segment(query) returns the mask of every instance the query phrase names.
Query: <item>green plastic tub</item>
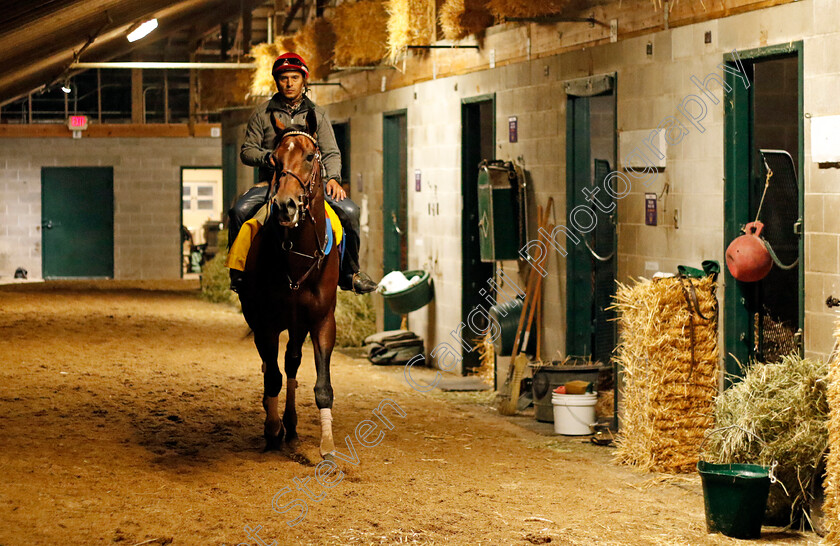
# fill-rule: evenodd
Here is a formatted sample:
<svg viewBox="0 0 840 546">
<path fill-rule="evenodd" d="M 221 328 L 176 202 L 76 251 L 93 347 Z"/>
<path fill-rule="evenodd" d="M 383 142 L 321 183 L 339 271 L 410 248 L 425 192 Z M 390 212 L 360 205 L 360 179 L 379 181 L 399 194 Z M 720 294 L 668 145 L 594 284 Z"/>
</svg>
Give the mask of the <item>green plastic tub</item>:
<svg viewBox="0 0 840 546">
<path fill-rule="evenodd" d="M 415 276 L 420 276 L 420 281 L 419 283 L 404 290 L 396 292 L 385 293 L 381 294 L 394 313 L 399 314 L 405 314 L 420 309 L 431 301 L 434 295 L 433 285 L 432 280 L 428 272 L 421 270 L 407 270 L 401 272 L 408 280 Z"/>
<path fill-rule="evenodd" d="M 762 522 L 766 507 L 770 485 L 770 467 L 752 464 L 715 464 L 700 460 L 697 465 L 702 480 L 705 508 L 707 530 L 712 533 L 717 532 L 730 537 L 741 539 L 760 539 Z"/>
</svg>

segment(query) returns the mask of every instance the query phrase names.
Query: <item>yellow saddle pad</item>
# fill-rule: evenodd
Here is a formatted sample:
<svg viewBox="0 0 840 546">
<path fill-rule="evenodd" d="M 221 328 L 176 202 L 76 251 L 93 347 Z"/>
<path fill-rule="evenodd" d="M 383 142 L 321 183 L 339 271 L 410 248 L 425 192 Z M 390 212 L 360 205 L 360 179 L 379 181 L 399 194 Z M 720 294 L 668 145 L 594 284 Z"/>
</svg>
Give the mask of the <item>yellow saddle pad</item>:
<svg viewBox="0 0 840 546">
<path fill-rule="evenodd" d="M 241 271 L 245 271 L 248 264 L 249 251 L 255 246 L 254 241 L 267 216 L 268 208 L 265 204 L 257 212 L 253 217 L 244 223 L 234 243 L 231 245 L 225 265 L 229 268 Z M 343 238 L 343 228 L 339 219 L 333 208 L 325 200 L 325 210 L 333 231 L 335 248 L 339 245 Z"/>
</svg>

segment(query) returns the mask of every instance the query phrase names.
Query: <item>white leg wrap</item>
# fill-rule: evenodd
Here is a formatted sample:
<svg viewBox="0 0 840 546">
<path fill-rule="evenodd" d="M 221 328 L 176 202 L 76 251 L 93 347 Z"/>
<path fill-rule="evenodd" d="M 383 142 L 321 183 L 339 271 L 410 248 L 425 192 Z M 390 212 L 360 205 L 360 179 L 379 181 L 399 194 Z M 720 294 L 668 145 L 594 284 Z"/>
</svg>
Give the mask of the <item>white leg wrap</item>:
<svg viewBox="0 0 840 546">
<path fill-rule="evenodd" d="M 327 408 L 320 409 L 321 430 L 322 437 L 332 437 L 332 420 L 331 409 Z"/>
</svg>

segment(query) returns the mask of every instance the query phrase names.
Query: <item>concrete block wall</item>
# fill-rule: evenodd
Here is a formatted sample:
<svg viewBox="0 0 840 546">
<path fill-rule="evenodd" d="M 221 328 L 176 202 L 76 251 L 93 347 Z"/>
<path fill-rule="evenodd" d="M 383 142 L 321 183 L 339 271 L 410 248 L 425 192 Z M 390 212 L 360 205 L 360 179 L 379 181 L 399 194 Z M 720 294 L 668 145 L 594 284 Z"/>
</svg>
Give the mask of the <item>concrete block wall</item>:
<svg viewBox="0 0 840 546">
<path fill-rule="evenodd" d="M 810 5 L 813 21 L 812 35 L 804 40 L 804 64 L 805 165 L 805 338 L 806 354 L 810 356 L 822 356 L 830 353 L 834 342 L 832 336 L 835 322 L 840 318 L 837 308 L 827 309 L 826 300 L 830 295 L 840 299 L 840 168 L 822 168 L 811 160 L 811 147 L 810 118 L 840 114 L 840 103 L 837 98 L 840 87 L 840 36 L 836 23 L 840 18 L 840 0 L 822 0 Z"/>
<path fill-rule="evenodd" d="M 373 272 L 381 272 L 381 114 L 390 110 L 407 109 L 409 125 L 409 182 L 416 168 L 423 172 L 424 186 L 418 194 L 409 186 L 409 266 L 432 269 L 437 287 L 436 306 L 410 315 L 410 327 L 425 334 L 430 349 L 460 323 L 460 212 L 457 204 L 460 191 L 460 111 L 462 99 L 494 93 L 496 101 L 496 157 L 519 161 L 527 170 L 532 193 L 532 209 L 554 197 L 555 223 L 565 223 L 565 80 L 597 74 L 616 73 L 617 88 L 617 125 L 619 131 L 653 130 L 666 116 L 676 116 L 682 100 L 689 95 L 702 95 L 707 110 L 699 128 L 684 121 L 687 135 L 664 151 L 667 166 L 646 186 L 631 172 L 631 192 L 619 201 L 618 278 L 622 282 L 660 270 L 673 272 L 678 264 L 699 265 L 704 258 L 724 261 L 724 90 L 710 84 L 714 102 L 691 82 L 692 75 L 702 81 L 709 74 L 721 74 L 720 63 L 727 52 L 804 40 L 805 112 L 814 115 L 839 114 L 840 65 L 836 53 L 840 44 L 840 29 L 826 22 L 840 20 L 840 0 L 806 0 L 502 67 L 427 82 L 369 97 L 326 105 L 333 118 L 350 119 L 354 175 L 361 171 L 371 214 L 365 266 Z M 840 294 L 840 169 L 821 169 L 810 161 L 809 123 L 805 121 L 806 354 L 824 357 L 831 349 L 834 314 L 825 308 L 825 297 Z M 565 352 L 565 260 L 556 252 L 550 256 L 545 284 L 544 358 L 554 359 Z M 645 226 L 644 192 L 657 193 L 659 226 Z M 519 142 L 508 143 L 507 120 L 510 115 L 519 119 Z M 426 203 L 435 198 L 441 201 L 441 217 L 427 218 Z M 629 152 L 619 148 L 619 163 Z M 711 32 L 711 43 L 704 43 L 705 32 Z"/>
<path fill-rule="evenodd" d="M 84 138 L 75 140 L 68 138 L 0 138 L 0 277 L 11 277 L 17 267 L 27 268 L 30 278 L 40 278 L 42 274 L 41 239 L 41 166 L 112 166 L 114 170 L 114 276 L 118 279 L 180 278 L 181 249 L 180 244 L 181 166 L 221 166 L 221 147 L 219 138 Z"/>
</svg>

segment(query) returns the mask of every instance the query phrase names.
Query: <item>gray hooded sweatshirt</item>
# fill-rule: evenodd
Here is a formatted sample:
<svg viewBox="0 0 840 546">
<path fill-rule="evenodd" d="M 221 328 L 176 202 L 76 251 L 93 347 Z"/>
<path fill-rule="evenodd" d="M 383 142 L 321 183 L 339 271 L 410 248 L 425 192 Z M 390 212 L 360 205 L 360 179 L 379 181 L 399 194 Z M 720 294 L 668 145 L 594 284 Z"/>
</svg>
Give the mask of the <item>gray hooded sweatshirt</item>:
<svg viewBox="0 0 840 546">
<path fill-rule="evenodd" d="M 245 165 L 259 168 L 259 182 L 270 182 L 273 175 L 273 169 L 268 161 L 268 157 L 273 151 L 275 143 L 276 133 L 271 122 L 271 111 L 277 111 L 284 126 L 288 127 L 294 125 L 304 129 L 306 122 L 306 115 L 312 109 L 316 114 L 317 124 L 316 135 L 321 153 L 321 159 L 325 169 L 325 180 L 334 179 L 341 183 L 341 158 L 330 121 L 324 109 L 314 104 L 305 94 L 293 111 L 279 92 L 268 101 L 258 106 L 249 121 L 239 157 Z"/>
</svg>

